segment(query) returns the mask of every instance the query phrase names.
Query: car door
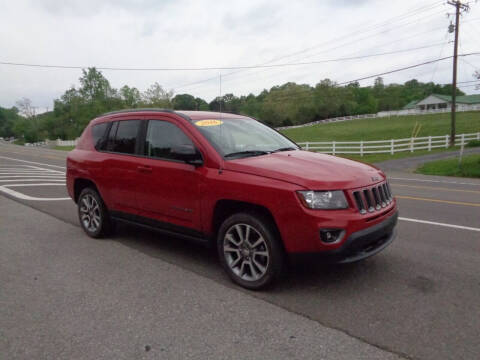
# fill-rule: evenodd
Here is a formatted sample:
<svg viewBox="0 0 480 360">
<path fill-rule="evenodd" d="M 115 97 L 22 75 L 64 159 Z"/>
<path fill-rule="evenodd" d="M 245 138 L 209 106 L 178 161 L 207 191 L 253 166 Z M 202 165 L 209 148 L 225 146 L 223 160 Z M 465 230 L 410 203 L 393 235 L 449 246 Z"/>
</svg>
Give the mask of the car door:
<svg viewBox="0 0 480 360">
<path fill-rule="evenodd" d="M 137 188 L 136 183 L 138 157 L 138 137 L 140 128 L 141 120 L 137 119 L 133 119 L 127 118 L 112 122 L 107 138 L 102 150 L 105 154 L 99 172 L 100 182 L 105 193 L 105 200 L 109 208 L 113 211 L 130 214 L 137 214 L 138 210 L 135 193 Z"/>
<path fill-rule="evenodd" d="M 157 221 L 156 225 L 172 230 L 181 232 L 190 230 L 201 231 L 200 196 L 199 190 L 203 177 L 201 167 L 195 166 L 178 159 L 171 148 L 182 146 L 194 146 L 193 141 L 173 121 L 156 119 L 147 121 L 142 149 L 144 157 L 139 159 L 137 166 L 137 202 L 141 215 Z"/>
</svg>

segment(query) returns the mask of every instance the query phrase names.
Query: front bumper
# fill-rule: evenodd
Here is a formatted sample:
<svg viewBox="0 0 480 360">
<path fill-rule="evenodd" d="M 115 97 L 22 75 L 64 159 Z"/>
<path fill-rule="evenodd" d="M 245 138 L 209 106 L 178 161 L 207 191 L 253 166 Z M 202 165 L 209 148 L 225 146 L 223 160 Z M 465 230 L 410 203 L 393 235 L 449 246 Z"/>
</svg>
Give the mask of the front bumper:
<svg viewBox="0 0 480 360">
<path fill-rule="evenodd" d="M 365 259 L 378 253 L 392 243 L 396 236 L 395 228 L 398 218 L 398 210 L 395 213 L 383 221 L 375 225 L 365 229 L 352 233 L 342 245 L 342 246 L 336 249 L 328 250 L 316 253 L 291 253 L 290 256 L 293 261 L 300 261 L 306 258 L 318 260 L 329 263 L 350 263 Z"/>
</svg>

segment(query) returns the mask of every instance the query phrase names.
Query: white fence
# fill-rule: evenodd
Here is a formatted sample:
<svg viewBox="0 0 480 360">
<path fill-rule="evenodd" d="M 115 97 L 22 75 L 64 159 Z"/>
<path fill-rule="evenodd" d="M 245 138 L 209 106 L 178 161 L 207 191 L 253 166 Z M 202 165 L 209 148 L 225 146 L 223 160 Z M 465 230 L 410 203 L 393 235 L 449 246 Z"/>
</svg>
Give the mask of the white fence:
<svg viewBox="0 0 480 360">
<path fill-rule="evenodd" d="M 352 141 L 308 142 L 298 143 L 303 149 L 313 151 L 330 154 L 353 154 L 362 156 L 368 154 L 388 153 L 392 155 L 399 152 L 403 152 L 407 151 L 412 152 L 422 150 L 426 150 L 430 151 L 436 148 L 449 148 L 450 135 L 434 136 L 411 138 L 370 141 Z M 473 140 L 480 140 L 480 132 L 477 133 L 463 134 L 456 135 L 455 144 L 459 146 L 464 145 Z"/>
<path fill-rule="evenodd" d="M 357 119 L 367 119 L 376 118 L 378 114 L 364 114 L 362 115 L 356 115 L 339 117 L 320 120 L 319 120 L 312 122 L 299 125 L 287 126 L 281 127 L 277 127 L 276 130 L 280 130 L 298 128 L 312 126 L 317 124 L 333 122 L 339 122 Z"/>
<path fill-rule="evenodd" d="M 73 140 L 63 140 L 57 139 L 56 142 L 56 146 L 76 146 L 77 143 L 77 139 Z"/>
<path fill-rule="evenodd" d="M 430 109 L 426 110 L 412 109 L 404 110 L 382 111 L 377 113 L 376 116 L 379 117 L 400 116 L 417 115 L 428 114 L 447 113 L 451 113 L 451 107 L 440 109 Z M 457 112 L 476 111 L 480 111 L 480 105 L 457 104 L 456 110 Z"/>
<path fill-rule="evenodd" d="M 47 138 L 47 140 L 39 142 L 33 143 L 25 143 L 25 146 L 43 147 L 56 146 L 76 146 L 77 142 L 77 139 L 73 140 L 63 140 L 59 139 L 55 140 L 48 140 Z"/>
<path fill-rule="evenodd" d="M 291 126 L 277 127 L 276 130 L 280 130 L 298 128 L 312 126 L 318 124 L 334 122 L 339 122 L 358 119 L 370 119 L 380 117 L 398 116 L 419 115 L 430 114 L 443 113 L 447 113 L 451 112 L 451 108 L 449 107 L 444 109 L 435 109 L 425 110 L 411 109 L 405 110 L 383 111 L 376 114 L 372 114 L 356 115 L 332 118 L 320 120 L 304 124 Z M 471 105 L 459 104 L 456 110 L 457 112 L 476 111 L 480 111 L 480 105 Z"/>
</svg>

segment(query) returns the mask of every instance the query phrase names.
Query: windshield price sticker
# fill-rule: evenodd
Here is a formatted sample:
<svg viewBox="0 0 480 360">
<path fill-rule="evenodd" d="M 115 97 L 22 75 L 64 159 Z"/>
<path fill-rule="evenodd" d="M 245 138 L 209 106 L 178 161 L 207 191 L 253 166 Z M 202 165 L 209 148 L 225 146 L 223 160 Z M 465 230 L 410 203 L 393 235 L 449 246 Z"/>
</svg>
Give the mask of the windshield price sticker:
<svg viewBox="0 0 480 360">
<path fill-rule="evenodd" d="M 216 126 L 224 124 L 222 123 L 224 122 L 220 120 L 208 119 L 209 120 L 204 120 L 196 121 L 195 124 L 197 126 Z"/>
</svg>

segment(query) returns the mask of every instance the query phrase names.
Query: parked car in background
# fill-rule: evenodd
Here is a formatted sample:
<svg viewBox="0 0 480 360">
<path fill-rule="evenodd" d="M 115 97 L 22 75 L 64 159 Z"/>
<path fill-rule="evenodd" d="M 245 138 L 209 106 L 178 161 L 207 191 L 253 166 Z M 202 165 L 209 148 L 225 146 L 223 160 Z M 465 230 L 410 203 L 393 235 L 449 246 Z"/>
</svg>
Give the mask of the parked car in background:
<svg viewBox="0 0 480 360">
<path fill-rule="evenodd" d="M 220 113 L 145 109 L 109 113 L 90 121 L 67 160 L 67 185 L 69 194 L 77 204 L 80 223 L 87 234 L 93 237 L 109 236 L 115 221 L 123 221 L 210 244 L 216 247 L 223 267 L 233 281 L 249 289 L 263 288 L 279 278 L 289 257 L 313 254 L 325 260 L 342 263 L 362 260 L 379 252 L 394 240 L 397 217 L 397 206 L 384 173 L 369 165 L 341 158 L 300 150 L 297 145 L 276 131 L 249 117 Z"/>
</svg>

